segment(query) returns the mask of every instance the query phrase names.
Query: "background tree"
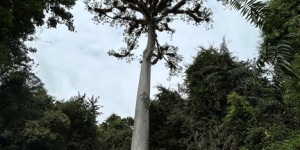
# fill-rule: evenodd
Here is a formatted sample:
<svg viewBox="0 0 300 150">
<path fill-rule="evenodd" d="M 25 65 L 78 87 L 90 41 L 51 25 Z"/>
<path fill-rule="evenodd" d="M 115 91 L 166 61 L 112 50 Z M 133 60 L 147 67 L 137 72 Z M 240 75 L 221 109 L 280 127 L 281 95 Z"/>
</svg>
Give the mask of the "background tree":
<svg viewBox="0 0 300 150">
<path fill-rule="evenodd" d="M 100 113 L 98 111 L 101 106 L 98 106 L 97 104 L 99 97 L 95 97 L 87 98 L 86 95 L 79 95 L 77 96 L 71 97 L 69 101 L 64 102 L 60 102 L 56 103 L 57 108 L 69 118 L 70 122 L 70 127 L 67 133 L 67 136 L 65 140 L 69 143 L 68 144 L 66 148 L 68 150 L 95 150 L 99 148 L 97 141 L 98 136 L 97 131 L 98 128 L 96 118 Z"/>
<path fill-rule="evenodd" d="M 24 137 L 22 132 L 28 120 L 34 120 L 40 118 L 43 114 L 44 110 L 50 109 L 53 101 L 53 98 L 47 94 L 46 90 L 44 89 L 43 84 L 34 74 L 26 72 L 15 72 L 9 76 L 7 80 L 3 81 L 0 87 L 0 109 L 1 107 L 0 116 L 0 132 L 1 134 L 9 132 L 11 134 L 8 136 L 0 136 L 0 143 L 1 149 L 21 149 Z"/>
<path fill-rule="evenodd" d="M 185 120 L 184 125 L 187 129 L 188 135 L 190 135 L 190 140 L 188 140 L 188 149 L 215 149 L 222 148 L 224 144 L 221 141 L 222 137 L 220 124 L 222 123 L 221 119 L 226 116 L 228 106 L 227 101 L 227 95 L 236 90 L 242 86 L 241 81 L 246 79 L 247 75 L 249 76 L 247 68 L 245 64 L 237 62 L 235 58 L 230 53 L 224 40 L 219 48 L 210 47 L 208 48 L 200 47 L 198 54 L 194 59 L 193 63 L 190 64 L 185 72 L 186 74 L 185 84 L 188 97 L 187 105 L 186 109 L 187 117 Z"/>
<path fill-rule="evenodd" d="M 183 130 L 183 123 L 185 119 L 186 115 L 182 109 L 185 108 L 185 104 L 186 102 L 177 91 L 168 89 L 161 86 L 157 86 L 159 93 L 155 94 L 155 99 L 150 102 L 150 135 L 149 133 L 150 138 L 149 145 L 150 143 L 149 150 L 178 150 L 187 149 L 187 145 L 186 145 L 185 141 L 189 136 Z"/>
<path fill-rule="evenodd" d="M 43 116 L 41 118 L 34 120 L 30 120 L 26 122 L 26 125 L 23 133 L 24 135 L 25 142 L 23 146 L 24 148 L 33 149 L 57 149 L 61 150 L 86 149 L 90 149 L 94 150 L 99 148 L 97 141 L 98 134 L 97 133 L 96 114 L 93 113 L 93 106 L 83 94 L 83 96 L 79 96 L 73 97 L 69 100 L 65 102 L 58 102 L 53 104 L 52 108 L 47 110 L 43 112 Z M 97 98 L 92 98 L 89 100 L 97 100 Z"/>
<path fill-rule="evenodd" d="M 143 53 L 141 64 L 141 69 L 138 90 L 136 104 L 135 118 L 131 149 L 136 150 L 142 149 L 144 150 L 148 149 L 149 127 L 149 104 L 151 65 L 156 64 L 158 60 L 164 59 L 166 61 L 166 65 L 170 70 L 170 74 L 173 75 L 180 69 L 178 62 L 182 60 L 181 56 L 177 54 L 177 48 L 174 46 L 166 44 L 162 46 L 157 39 L 156 31 L 162 32 L 163 30 L 173 34 L 176 31 L 168 26 L 178 16 L 182 21 L 193 22 L 196 26 L 203 22 L 210 22 L 211 11 L 203 6 L 203 0 L 182 0 L 178 1 L 168 0 L 156 0 L 152 1 L 144 0 L 135 0 L 107 1 L 97 2 L 86 0 L 85 2 L 89 11 L 96 14 L 94 20 L 99 23 L 108 23 L 112 26 L 118 25 L 126 28 L 124 32 L 124 40 L 127 45 L 127 48 L 121 48 L 119 53 L 112 50 L 107 53 L 120 59 L 127 58 L 127 60 L 131 60 L 134 55 L 131 51 L 138 47 L 138 39 L 142 34 L 146 34 L 148 38 L 147 45 Z"/>
<path fill-rule="evenodd" d="M 49 109 L 51 110 L 44 111 L 42 117 L 38 119 L 34 120 L 30 120 L 26 122 L 25 127 L 23 132 L 24 140 L 24 144 L 22 145 L 23 149 L 40 149 L 51 150 L 49 149 L 65 150 L 67 149 L 69 142 L 67 139 L 68 133 L 70 130 L 71 121 L 69 117 L 65 114 L 62 112 L 58 110 L 53 110 Z"/>
<path fill-rule="evenodd" d="M 297 72 L 297 67 L 296 67 L 299 56 L 300 51 L 299 47 L 300 39 L 299 37 L 300 33 L 300 28 L 298 24 L 300 20 L 299 10 L 298 6 L 300 2 L 294 1 L 271 0 L 267 2 L 268 9 L 267 18 L 268 18 L 267 22 L 272 22 L 272 24 L 270 23 L 266 29 L 262 30 L 262 42 L 260 46 L 260 51 L 265 53 L 265 58 L 269 64 L 274 66 L 274 69 L 279 69 L 274 65 L 276 62 L 273 57 L 270 57 L 270 53 L 275 55 L 280 55 L 287 60 L 287 63 L 292 63 L 291 67 L 292 67 L 294 72 L 295 70 L 297 75 L 299 75 L 299 72 Z M 286 48 L 285 51 L 279 52 L 281 51 L 273 51 L 275 52 L 269 51 L 274 48 L 275 44 L 279 41 L 289 33 L 296 33 L 297 37 L 287 39 L 285 42 L 287 43 L 291 43 L 291 46 L 293 49 Z M 290 82 L 286 84 L 296 83 L 300 83 L 298 79 L 290 79 L 285 74 L 284 76 L 280 76 L 281 82 L 279 82 L 279 87 L 285 86 L 283 80 Z M 287 44 L 285 47 L 289 47 Z M 280 74 L 283 74 L 282 70 Z"/>
<path fill-rule="evenodd" d="M 100 150 L 108 150 L 106 149 L 115 150 L 126 150 L 130 149 L 131 138 L 133 129 L 133 125 L 134 123 L 133 118 L 129 117 L 125 118 L 121 118 L 121 117 L 115 114 L 113 114 L 107 118 L 106 121 L 100 124 L 98 130 L 99 130 L 99 134 L 98 141 L 99 139 Z"/>
<path fill-rule="evenodd" d="M 186 106 L 181 109 L 186 116 L 182 127 L 189 137 L 186 142 L 188 149 L 237 149 L 244 146 L 250 149 L 261 149 L 264 145 L 265 136 L 263 136 L 265 131 L 275 132 L 274 128 L 270 125 L 277 121 L 273 118 L 279 116 L 275 114 L 282 111 L 271 111 L 278 103 L 272 95 L 272 89 L 270 85 L 270 81 L 266 78 L 264 72 L 256 73 L 256 61 L 238 61 L 237 58 L 232 56 L 224 39 L 219 48 L 212 47 L 206 48 L 200 46 L 198 54 L 187 68 L 185 72 L 186 76 L 185 81 L 185 90 L 187 95 Z M 266 115 L 267 111 L 271 112 Z M 266 111 L 266 105 L 268 108 Z"/>
<path fill-rule="evenodd" d="M 289 39 L 297 36 L 297 30 L 296 32 L 285 30 L 281 35 L 275 39 L 271 40 L 267 40 L 268 42 L 264 44 L 259 51 L 259 56 L 257 60 L 257 69 L 261 70 L 260 69 L 266 66 L 266 62 L 269 65 L 273 65 L 274 70 L 273 81 L 273 85 L 274 91 L 273 93 L 276 97 L 276 99 L 282 102 L 283 101 L 282 94 L 282 83 L 281 79 L 284 74 L 299 80 L 299 76 L 296 75 L 290 63 L 291 57 L 293 57 L 293 43 L 291 43 Z M 274 21 L 278 22 L 280 20 L 282 24 L 283 22 L 288 24 L 284 19 L 284 17 L 274 17 L 271 20 L 270 17 L 278 14 L 268 5 L 269 2 L 258 1 L 254 0 L 217 0 L 222 1 L 224 5 L 228 5 L 241 12 L 242 15 L 246 17 L 246 19 L 256 26 L 263 30 L 264 33 L 268 32 L 268 34 L 274 30 L 274 26 L 277 26 L 277 23 L 274 25 Z M 295 6 L 294 4 L 289 6 Z M 294 21 L 288 21 L 289 23 Z M 278 32 L 274 34 L 278 34 Z"/>
<path fill-rule="evenodd" d="M 73 20 L 73 15 L 69 11 L 75 4 L 75 0 L 66 0 L 68 1 L 60 0 L 56 1 L 40 0 L 22 1 L 16 0 L 11 1 L 1 1 L 0 4 L 0 66 L 0 85 L 4 77 L 5 78 L 12 72 L 22 70 L 30 70 L 31 68 L 32 59 L 28 57 L 27 53 L 37 51 L 33 48 L 28 47 L 23 43 L 26 41 L 35 39 L 34 34 L 37 28 L 45 25 L 49 28 L 57 27 L 57 24 L 65 24 L 70 31 L 74 31 Z"/>
<path fill-rule="evenodd" d="M 4 150 L 10 150 L 49 149 L 81 149 L 97 149 L 98 144 L 97 143 L 98 136 L 97 131 L 96 116 L 99 114 L 97 109 L 101 108 L 97 104 L 98 97 L 88 99 L 83 96 L 75 97 L 68 101 L 54 103 L 55 99 L 47 94 L 47 92 L 39 78 L 32 73 L 28 72 L 14 72 L 4 80 L 0 86 L 0 109 L 0 148 Z"/>
<path fill-rule="evenodd" d="M 263 30 L 262 35 L 262 41 L 261 48 L 266 54 L 271 53 L 267 48 L 273 48 L 276 42 L 286 35 L 286 34 L 291 32 L 296 34 L 296 37 L 287 39 L 286 43 L 291 43 L 291 47 L 293 47 L 293 50 L 287 51 L 284 53 L 280 53 L 283 57 L 288 58 L 287 61 L 291 63 L 291 66 L 296 75 L 300 75 L 299 68 L 299 45 L 300 41 L 299 34 L 300 36 L 299 19 L 299 2 L 290 0 L 286 1 L 280 0 L 271 0 L 267 2 L 268 6 L 268 21 L 272 23 L 267 30 Z M 299 127 L 295 124 L 299 124 L 299 119 L 300 113 L 298 108 L 300 99 L 299 94 L 299 80 L 288 76 L 282 73 L 279 84 L 282 92 L 280 93 L 282 96 L 284 105 L 282 106 L 284 110 L 277 122 L 277 124 L 281 123 L 284 127 L 286 134 L 271 145 L 268 149 L 296 149 L 300 146 L 296 143 L 299 141 Z M 267 57 L 271 65 L 275 64 L 274 63 L 274 59 L 271 57 Z"/>
</svg>

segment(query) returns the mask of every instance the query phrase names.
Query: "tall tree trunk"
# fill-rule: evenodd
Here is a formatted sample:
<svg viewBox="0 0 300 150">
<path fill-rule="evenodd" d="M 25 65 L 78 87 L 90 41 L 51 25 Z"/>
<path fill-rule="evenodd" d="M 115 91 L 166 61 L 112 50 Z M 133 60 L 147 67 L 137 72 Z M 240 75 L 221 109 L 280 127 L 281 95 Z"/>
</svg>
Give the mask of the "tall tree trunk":
<svg viewBox="0 0 300 150">
<path fill-rule="evenodd" d="M 134 126 L 133 133 L 132 137 L 131 150 L 148 150 L 149 136 L 149 111 L 150 95 L 150 91 L 151 69 L 151 60 L 152 54 L 155 48 L 155 31 L 154 27 L 152 23 L 149 23 L 148 28 L 148 39 L 146 48 L 143 53 L 143 57 L 140 74 L 138 89 L 136 101 L 135 115 L 134 122 Z"/>
</svg>

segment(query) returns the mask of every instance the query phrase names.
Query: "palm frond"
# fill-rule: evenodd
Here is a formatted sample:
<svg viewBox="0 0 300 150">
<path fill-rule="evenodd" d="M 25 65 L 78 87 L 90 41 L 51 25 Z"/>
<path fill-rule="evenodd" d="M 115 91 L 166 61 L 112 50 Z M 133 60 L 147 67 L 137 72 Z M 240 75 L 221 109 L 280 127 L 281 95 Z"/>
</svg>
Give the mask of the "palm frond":
<svg viewBox="0 0 300 150">
<path fill-rule="evenodd" d="M 254 0 L 220 0 L 218 1 L 223 1 L 223 3 L 228 4 L 235 9 L 241 12 L 242 15 L 246 17 L 247 21 L 248 21 L 252 24 L 257 27 L 263 28 L 264 24 L 266 7 L 266 3 L 260 1 Z"/>
<path fill-rule="evenodd" d="M 270 61 L 270 58 L 275 58 L 275 61 L 285 73 L 293 77 L 294 77 L 298 78 L 291 69 L 290 60 L 293 56 L 293 49 L 290 42 L 286 39 L 291 38 L 293 38 L 298 35 L 294 33 L 290 33 L 285 36 L 280 40 L 277 43 L 276 48 L 275 46 L 274 50 L 272 46 L 266 48 L 266 51 L 262 51 L 259 57 L 260 57 L 258 61 L 259 65 L 260 66 L 264 66 L 264 62 Z M 220 0 L 218 1 L 222 1 L 227 4 L 228 4 L 238 11 L 241 11 L 241 14 L 246 17 L 247 21 L 249 21 L 257 27 L 259 27 L 262 29 L 269 27 L 267 26 L 272 26 L 272 23 L 268 22 L 267 23 L 267 18 L 265 17 L 268 12 L 268 10 L 267 3 L 261 1 L 253 0 Z"/>
<path fill-rule="evenodd" d="M 293 69 L 290 63 L 293 57 L 294 53 L 294 49 L 291 45 L 291 43 L 288 39 L 297 37 L 297 35 L 293 33 L 291 33 L 286 35 L 276 42 L 274 42 L 278 44 L 274 45 L 271 45 L 261 50 L 260 53 L 259 57 L 257 61 L 257 70 L 254 71 L 261 70 L 265 65 L 265 63 L 268 63 L 274 66 L 274 75 L 276 75 L 272 77 L 273 87 L 273 92 L 276 99 L 282 102 L 283 99 L 281 94 L 282 90 L 282 77 L 285 75 L 295 78 L 299 80 L 299 75 L 296 74 Z"/>
<path fill-rule="evenodd" d="M 288 41 L 284 39 L 289 38 L 296 37 L 296 34 L 289 34 L 285 36 L 284 36 L 282 40 L 279 40 L 275 50 L 276 54 L 275 58 L 276 60 L 275 67 L 277 67 L 277 65 L 280 69 L 282 71 L 286 74 L 290 76 L 295 78 L 300 79 L 298 75 L 296 75 L 292 68 L 291 64 L 290 63 L 291 59 L 293 56 L 293 54 L 294 50 L 292 46 L 289 46 L 292 44 Z M 276 71 L 275 69 L 275 75 L 276 73 L 277 75 Z M 278 75 L 282 75 L 280 74 L 278 74 Z M 277 71 L 279 71 L 278 69 Z"/>
</svg>

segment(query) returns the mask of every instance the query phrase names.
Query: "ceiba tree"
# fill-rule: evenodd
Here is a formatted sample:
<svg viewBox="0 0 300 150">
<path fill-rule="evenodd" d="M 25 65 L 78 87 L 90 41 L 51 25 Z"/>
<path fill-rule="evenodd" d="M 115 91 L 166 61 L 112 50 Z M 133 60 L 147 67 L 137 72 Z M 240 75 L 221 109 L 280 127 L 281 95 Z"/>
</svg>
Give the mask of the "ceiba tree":
<svg viewBox="0 0 300 150">
<path fill-rule="evenodd" d="M 180 69 L 178 62 L 182 60 L 181 56 L 177 54 L 178 48 L 169 44 L 161 45 L 158 41 L 156 31 L 163 32 L 173 33 L 176 31 L 168 26 L 175 19 L 180 19 L 183 21 L 192 22 L 196 25 L 205 22 L 211 22 L 211 11 L 202 5 L 204 0 L 102 0 L 100 3 L 95 0 L 84 0 L 87 7 L 90 12 L 95 14 L 94 21 L 98 23 L 108 23 L 112 26 L 121 26 L 125 27 L 124 34 L 124 40 L 128 47 L 121 48 L 119 52 L 112 50 L 108 52 L 109 55 L 117 57 L 119 59 L 125 58 L 129 61 L 134 60 L 134 54 L 131 52 L 138 47 L 138 39 L 142 34 L 146 34 L 148 37 L 147 45 L 142 55 L 141 68 L 138 90 L 136 105 L 134 128 L 131 149 L 134 150 L 140 149 L 144 150 L 148 149 L 149 117 L 149 103 L 150 85 L 151 65 L 156 64 L 159 60 L 163 59 L 166 61 L 166 65 L 170 70 L 170 74 L 173 75 Z M 241 13 L 249 21 L 257 27 L 264 29 L 268 28 L 266 15 L 267 11 L 265 3 L 257 0 L 216 0 L 223 2 L 224 5 L 228 5 L 241 12 Z M 281 69 L 295 77 L 288 62 L 280 55 L 275 55 Z M 278 41 L 275 51 L 285 51 L 286 49 L 291 50 L 290 44 L 284 41 Z M 259 69 L 266 61 L 264 53 L 261 53 L 257 62 Z"/>
<path fill-rule="evenodd" d="M 124 34 L 124 40 L 128 47 L 121 48 L 118 52 L 111 50 L 107 53 L 119 59 L 126 58 L 129 62 L 135 58 L 134 54 L 132 53 L 134 49 L 138 48 L 138 40 L 142 34 L 146 34 L 148 39 L 146 47 L 143 52 L 141 60 L 141 68 L 137 95 L 136 104 L 133 133 L 131 147 L 132 150 L 148 150 L 149 126 L 149 115 L 150 87 L 151 65 L 155 64 L 162 59 L 166 61 L 165 65 L 170 69 L 170 75 L 175 75 L 180 69 L 179 62 L 183 59 L 177 52 L 178 48 L 172 45 L 166 44 L 163 45 L 159 43 L 156 32 L 167 32 L 172 34 L 176 31 L 169 26 L 169 24 L 176 19 L 181 19 L 182 21 L 193 22 L 193 24 L 198 25 L 204 22 L 211 23 L 211 11 L 203 6 L 203 0 L 105 0 L 98 2 L 90 0 L 86 0 L 85 3 L 89 11 L 95 14 L 94 20 L 98 23 L 108 23 L 112 26 L 120 26 L 125 27 Z"/>
</svg>

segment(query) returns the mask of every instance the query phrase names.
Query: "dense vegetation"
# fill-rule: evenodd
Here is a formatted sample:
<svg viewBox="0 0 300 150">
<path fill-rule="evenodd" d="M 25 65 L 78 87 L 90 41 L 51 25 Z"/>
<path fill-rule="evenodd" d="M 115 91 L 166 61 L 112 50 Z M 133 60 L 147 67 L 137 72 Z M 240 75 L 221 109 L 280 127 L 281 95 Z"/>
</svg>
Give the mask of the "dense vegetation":
<svg viewBox="0 0 300 150">
<path fill-rule="evenodd" d="M 267 2 L 266 25 L 262 30 L 261 35 L 262 41 L 259 47 L 260 56 L 257 60 L 241 61 L 231 54 L 224 39 L 220 46 L 200 47 L 192 63 L 186 66 L 184 80 L 177 90 L 169 89 L 162 86 L 157 86 L 159 92 L 155 96 L 150 103 L 150 122 L 149 149 L 154 150 L 166 150 L 229 149 L 254 150 L 258 149 L 271 150 L 295 150 L 300 149 L 300 90 L 300 82 L 297 77 L 300 73 L 300 37 L 282 40 L 289 33 L 300 34 L 300 2 L 296 0 L 271 0 Z M 74 31 L 72 23 L 72 14 L 67 10 L 75 5 L 75 0 L 58 0 L 54 1 L 36 0 L 25 2 L 18 0 L 0 2 L 0 149 L 7 150 L 99 150 L 130 150 L 134 119 L 130 117 L 122 118 L 114 113 L 99 125 L 96 120 L 96 116 L 101 115 L 101 108 L 98 104 L 99 97 L 89 97 L 80 94 L 64 101 L 56 99 L 49 95 L 42 82 L 32 71 L 33 61 L 28 55 L 29 52 L 35 52 L 34 48 L 27 47 L 23 42 L 33 39 L 36 28 L 45 24 L 49 27 L 54 27 L 58 24 L 64 24 L 68 26 L 69 30 Z M 273 46 L 283 41 L 282 47 L 286 47 L 285 51 L 279 51 Z M 290 65 L 293 70 L 292 75 L 287 73 L 282 65 Z M 290 51 L 289 43 L 290 42 L 294 51 Z M 266 61 L 271 67 L 264 67 Z"/>
</svg>

